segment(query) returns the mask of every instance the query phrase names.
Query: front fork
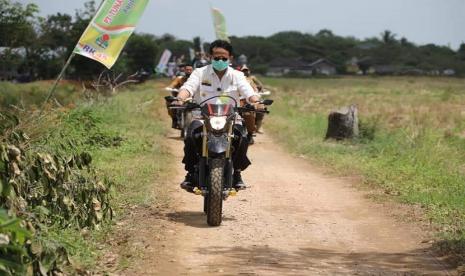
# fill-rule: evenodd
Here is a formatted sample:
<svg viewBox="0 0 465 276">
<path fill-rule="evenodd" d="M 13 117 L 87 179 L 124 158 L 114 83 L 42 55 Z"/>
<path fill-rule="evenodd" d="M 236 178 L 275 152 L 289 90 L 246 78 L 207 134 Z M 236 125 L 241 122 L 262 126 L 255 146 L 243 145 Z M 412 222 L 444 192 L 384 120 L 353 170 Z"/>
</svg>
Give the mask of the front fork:
<svg viewBox="0 0 465 276">
<path fill-rule="evenodd" d="M 207 139 L 208 139 L 207 130 L 204 123 L 202 134 L 202 155 L 200 159 L 199 166 L 199 185 L 202 191 L 208 191 L 207 182 L 207 176 L 208 158 L 209 158 L 208 154 Z M 232 123 L 228 131 L 228 141 L 229 147 L 225 154 L 225 161 L 226 159 L 225 166 L 224 174 L 225 180 L 224 187 L 227 192 L 233 190 L 233 182 L 232 184 L 233 176 L 232 178 L 234 167 L 233 169 L 231 146 L 232 141 L 233 137 L 233 125 Z"/>
</svg>

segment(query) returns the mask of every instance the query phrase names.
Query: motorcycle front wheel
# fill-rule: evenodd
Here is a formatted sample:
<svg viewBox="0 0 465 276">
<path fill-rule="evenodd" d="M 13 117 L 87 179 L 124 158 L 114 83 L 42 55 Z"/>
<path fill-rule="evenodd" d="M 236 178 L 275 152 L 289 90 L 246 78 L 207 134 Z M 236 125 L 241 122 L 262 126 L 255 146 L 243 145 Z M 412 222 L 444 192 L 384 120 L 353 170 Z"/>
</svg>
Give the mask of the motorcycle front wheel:
<svg viewBox="0 0 465 276">
<path fill-rule="evenodd" d="M 180 116 L 179 128 L 180 130 L 180 136 L 181 138 L 185 138 L 185 116 L 183 112 Z"/>
<path fill-rule="evenodd" d="M 204 198 L 204 213 L 207 214 L 208 212 L 208 198 L 206 195 Z"/>
<path fill-rule="evenodd" d="M 223 193 L 224 171 L 224 159 L 213 159 L 210 163 L 209 188 L 209 190 L 206 196 L 206 201 L 207 209 L 206 207 L 207 221 L 208 225 L 213 226 L 219 226 L 222 221 L 222 215 Z"/>
</svg>

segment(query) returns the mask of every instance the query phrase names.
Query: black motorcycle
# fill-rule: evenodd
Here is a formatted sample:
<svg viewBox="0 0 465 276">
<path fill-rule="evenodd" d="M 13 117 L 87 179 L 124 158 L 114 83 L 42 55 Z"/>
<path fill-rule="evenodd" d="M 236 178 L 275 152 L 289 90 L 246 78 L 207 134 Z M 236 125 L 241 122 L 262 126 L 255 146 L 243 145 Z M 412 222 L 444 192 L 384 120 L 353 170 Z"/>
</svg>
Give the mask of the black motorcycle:
<svg viewBox="0 0 465 276">
<path fill-rule="evenodd" d="M 193 119 L 192 109 L 186 108 L 191 101 L 192 100 L 188 100 L 184 106 L 170 106 L 172 105 L 170 104 L 178 99 L 174 96 L 167 96 L 166 95 L 165 100 L 169 109 L 173 110 L 175 117 L 176 122 L 173 128 L 180 130 L 180 134 L 181 138 L 184 138 L 187 133 L 188 128 Z M 173 89 L 171 90 L 175 90 L 177 96 L 177 90 Z"/>
<path fill-rule="evenodd" d="M 233 131 L 234 125 L 240 113 L 247 112 L 268 113 L 268 110 L 256 110 L 252 105 L 247 105 L 243 107 L 239 107 L 237 102 L 234 98 L 227 96 L 216 96 L 206 100 L 200 104 L 190 103 L 184 108 L 192 110 L 195 109 L 200 109 L 203 122 L 203 131 L 199 134 L 202 141 L 202 148 L 199 163 L 196 167 L 195 178 L 198 183 L 194 183 L 196 187 L 192 192 L 198 195 L 204 196 L 204 211 L 207 216 L 207 223 L 211 226 L 219 226 L 222 221 L 222 203 L 230 196 L 235 196 L 237 192 L 233 185 L 233 171 L 232 154 L 234 150 L 231 142 L 235 139 Z M 207 103 L 216 98 L 227 99 L 229 103 Z M 272 104 L 273 100 L 266 100 L 261 103 L 267 106 Z"/>
</svg>

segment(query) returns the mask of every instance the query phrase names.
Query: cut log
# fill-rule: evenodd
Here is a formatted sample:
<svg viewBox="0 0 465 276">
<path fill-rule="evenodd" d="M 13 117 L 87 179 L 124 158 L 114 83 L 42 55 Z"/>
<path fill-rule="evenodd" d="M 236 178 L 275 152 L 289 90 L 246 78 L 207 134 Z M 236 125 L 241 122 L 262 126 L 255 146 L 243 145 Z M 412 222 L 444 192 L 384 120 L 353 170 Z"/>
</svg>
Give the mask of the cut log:
<svg viewBox="0 0 465 276">
<path fill-rule="evenodd" d="M 338 110 L 331 112 L 328 118 L 328 127 L 326 135 L 326 139 L 334 139 L 339 140 L 356 138 L 359 134 L 359 130 L 358 111 L 356 105 L 350 105 L 352 106 L 342 108 Z"/>
</svg>

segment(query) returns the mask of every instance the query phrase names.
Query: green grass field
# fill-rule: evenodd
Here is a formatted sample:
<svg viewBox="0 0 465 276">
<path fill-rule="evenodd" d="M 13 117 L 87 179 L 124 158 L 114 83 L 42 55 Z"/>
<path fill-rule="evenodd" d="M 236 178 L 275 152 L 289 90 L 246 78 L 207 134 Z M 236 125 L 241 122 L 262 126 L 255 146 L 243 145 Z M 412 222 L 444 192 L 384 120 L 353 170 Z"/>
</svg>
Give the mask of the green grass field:
<svg viewBox="0 0 465 276">
<path fill-rule="evenodd" d="M 118 95 L 109 99 L 103 103 L 92 104 L 88 106 L 82 104 L 79 108 L 90 108 L 100 120 L 100 126 L 103 132 L 116 133 L 122 138 L 119 146 L 101 148 L 92 152 L 94 165 L 102 175 L 112 180 L 115 185 L 113 193 L 113 205 L 115 212 L 114 224 L 126 218 L 130 211 L 139 206 L 149 206 L 166 203 L 169 199 L 161 190 L 163 185 L 156 185 L 168 176 L 171 167 L 170 154 L 164 146 L 166 132 L 170 125 L 163 121 L 160 112 L 164 112 L 162 93 L 156 93 L 155 87 L 159 85 L 151 82 L 126 90 L 122 89 Z M 113 227 L 106 227 L 102 231 L 94 232 L 94 242 L 82 249 L 78 260 L 84 268 L 95 269 L 96 261 L 100 259 L 105 252 L 111 252 L 115 250 L 121 250 L 118 260 L 118 266 L 126 266 L 130 261 L 125 257 L 132 248 L 123 245 L 116 249 L 104 242 L 115 235 Z"/>
<path fill-rule="evenodd" d="M 170 200 L 162 184 L 169 175 L 173 161 L 165 146 L 166 133 L 169 128 L 169 124 L 163 120 L 164 116 L 160 112 L 165 112 L 164 107 L 163 93 L 157 93 L 155 87 L 159 85 L 151 82 L 144 85 L 138 86 L 136 90 L 124 91 L 111 99 L 108 103 L 100 105 L 96 110 L 104 119 L 104 126 L 106 130 L 119 133 L 123 139 L 119 147 L 107 148 L 94 153 L 95 159 L 95 165 L 101 173 L 115 182 L 114 199 L 113 203 L 116 213 L 115 223 L 127 218 L 128 214 L 135 208 L 148 208 L 153 206 L 165 204 Z M 104 242 L 104 252 L 110 252 L 119 251 L 118 267 L 124 267 L 131 263 L 131 259 L 139 256 L 144 252 L 135 252 L 131 245 L 122 244 L 118 249 L 110 247 Z M 112 239 L 114 229 L 108 229 L 105 239 Z M 142 223 L 136 221 L 132 223 Z"/>
<path fill-rule="evenodd" d="M 449 78 L 402 78 L 352 78 L 330 79 L 263 79 L 274 90 L 273 97 L 276 101 L 266 127 L 276 139 L 286 145 L 295 153 L 302 154 L 342 175 L 361 175 L 365 183 L 381 188 L 388 194 L 403 202 L 420 206 L 438 232 L 438 245 L 463 252 L 465 240 L 465 80 Z M 324 141 L 327 125 L 327 118 L 331 110 L 355 103 L 359 109 L 362 137 L 356 141 L 344 142 Z"/>
</svg>

